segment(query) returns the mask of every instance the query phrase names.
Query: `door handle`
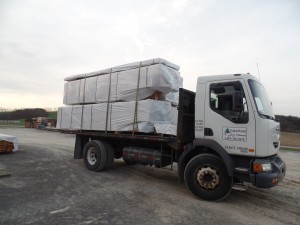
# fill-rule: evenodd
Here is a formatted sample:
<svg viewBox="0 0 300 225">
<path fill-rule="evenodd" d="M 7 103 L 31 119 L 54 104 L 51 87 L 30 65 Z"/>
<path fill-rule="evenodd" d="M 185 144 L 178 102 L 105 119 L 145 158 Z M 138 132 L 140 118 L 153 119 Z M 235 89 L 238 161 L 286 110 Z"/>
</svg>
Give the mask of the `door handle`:
<svg viewBox="0 0 300 225">
<path fill-rule="evenodd" d="M 207 136 L 213 136 L 214 134 L 212 129 L 210 128 L 204 128 L 204 135 Z"/>
</svg>

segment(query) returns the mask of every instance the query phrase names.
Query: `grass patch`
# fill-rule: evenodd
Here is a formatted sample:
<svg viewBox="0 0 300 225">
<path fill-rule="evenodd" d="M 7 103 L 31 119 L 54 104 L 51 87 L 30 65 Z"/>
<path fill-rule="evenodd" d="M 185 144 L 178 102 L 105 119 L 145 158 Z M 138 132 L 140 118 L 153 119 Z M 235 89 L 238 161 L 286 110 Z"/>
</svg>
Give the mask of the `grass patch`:
<svg viewBox="0 0 300 225">
<path fill-rule="evenodd" d="M 52 112 L 48 112 L 48 118 L 53 119 L 57 119 L 57 111 L 50 111 Z"/>
<path fill-rule="evenodd" d="M 24 127 L 25 125 L 25 119 L 20 119 L 18 120 L 0 120 L 0 126 L 20 126 Z"/>
<path fill-rule="evenodd" d="M 284 147 L 280 147 L 280 150 L 283 151 L 296 151 L 300 152 L 300 148 L 294 148 Z"/>
<path fill-rule="evenodd" d="M 298 148 L 300 147 L 300 133 L 295 133 L 281 132 L 280 141 L 281 146 L 295 147 Z"/>
</svg>

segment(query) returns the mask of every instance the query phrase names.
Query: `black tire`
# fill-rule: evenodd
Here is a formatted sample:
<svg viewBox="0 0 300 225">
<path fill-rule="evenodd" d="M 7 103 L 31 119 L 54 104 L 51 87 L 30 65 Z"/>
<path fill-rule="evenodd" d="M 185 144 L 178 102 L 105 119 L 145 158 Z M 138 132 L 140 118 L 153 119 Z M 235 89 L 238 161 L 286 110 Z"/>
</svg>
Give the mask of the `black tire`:
<svg viewBox="0 0 300 225">
<path fill-rule="evenodd" d="M 107 151 L 105 146 L 101 141 L 93 140 L 91 141 L 90 141 L 85 145 L 83 155 L 85 165 L 87 168 L 88 169 L 94 171 L 100 171 L 104 169 L 107 163 Z"/>
<path fill-rule="evenodd" d="M 112 167 L 113 167 L 115 154 L 114 155 L 114 150 L 113 146 L 109 143 L 105 141 L 102 141 L 106 148 L 107 152 L 107 162 L 104 169 L 108 169 Z"/>
<path fill-rule="evenodd" d="M 229 194 L 231 190 L 232 186 L 232 178 L 228 174 L 227 170 L 224 164 L 220 158 L 214 155 L 210 154 L 202 154 L 196 156 L 190 160 L 185 169 L 184 173 L 184 177 L 186 185 L 191 192 L 196 196 L 202 199 L 212 201 L 219 201 L 225 199 Z"/>
</svg>

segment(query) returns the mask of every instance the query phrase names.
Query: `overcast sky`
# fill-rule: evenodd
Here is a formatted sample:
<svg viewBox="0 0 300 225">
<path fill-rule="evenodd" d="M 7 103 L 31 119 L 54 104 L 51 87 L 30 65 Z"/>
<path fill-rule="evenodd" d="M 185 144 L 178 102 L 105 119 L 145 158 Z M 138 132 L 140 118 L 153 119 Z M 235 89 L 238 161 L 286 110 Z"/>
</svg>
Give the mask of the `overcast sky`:
<svg viewBox="0 0 300 225">
<path fill-rule="evenodd" d="M 90 72 L 131 62 L 160 57 L 179 65 L 185 88 L 195 91 L 197 76 L 238 73 L 250 73 L 258 77 L 257 64 L 258 62 L 261 79 L 273 103 L 275 114 L 300 116 L 300 0 L 226 0 L 153 0 L 149 1 L 137 0 L 63 0 L 0 0 L 0 108 L 43 107 L 62 107 L 64 78 L 70 75 Z"/>
</svg>

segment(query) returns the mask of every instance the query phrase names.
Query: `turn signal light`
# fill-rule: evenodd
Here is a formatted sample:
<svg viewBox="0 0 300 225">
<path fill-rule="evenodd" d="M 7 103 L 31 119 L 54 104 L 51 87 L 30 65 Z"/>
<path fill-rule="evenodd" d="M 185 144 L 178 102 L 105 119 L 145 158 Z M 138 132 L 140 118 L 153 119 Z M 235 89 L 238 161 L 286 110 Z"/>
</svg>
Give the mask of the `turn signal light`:
<svg viewBox="0 0 300 225">
<path fill-rule="evenodd" d="M 258 164 L 257 163 L 253 164 L 253 171 L 256 172 L 263 172 L 263 169 L 262 164 Z"/>
<path fill-rule="evenodd" d="M 253 171 L 258 173 L 263 172 L 268 172 L 272 170 L 272 167 L 270 163 L 254 163 L 253 166 Z"/>
</svg>

